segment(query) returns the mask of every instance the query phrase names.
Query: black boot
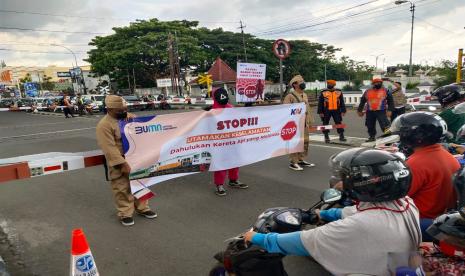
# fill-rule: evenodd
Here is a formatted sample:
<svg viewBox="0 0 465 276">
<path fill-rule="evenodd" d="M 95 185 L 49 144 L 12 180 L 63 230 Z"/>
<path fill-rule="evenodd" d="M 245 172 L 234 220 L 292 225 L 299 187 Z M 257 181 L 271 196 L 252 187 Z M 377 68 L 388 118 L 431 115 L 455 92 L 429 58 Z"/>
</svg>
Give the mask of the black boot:
<svg viewBox="0 0 465 276">
<path fill-rule="evenodd" d="M 330 143 L 330 140 L 329 133 L 324 133 L 325 144 L 326 143 Z"/>
<path fill-rule="evenodd" d="M 348 141 L 347 140 L 342 132 L 341 134 L 340 132 L 339 137 L 339 141 L 344 142 Z"/>
</svg>

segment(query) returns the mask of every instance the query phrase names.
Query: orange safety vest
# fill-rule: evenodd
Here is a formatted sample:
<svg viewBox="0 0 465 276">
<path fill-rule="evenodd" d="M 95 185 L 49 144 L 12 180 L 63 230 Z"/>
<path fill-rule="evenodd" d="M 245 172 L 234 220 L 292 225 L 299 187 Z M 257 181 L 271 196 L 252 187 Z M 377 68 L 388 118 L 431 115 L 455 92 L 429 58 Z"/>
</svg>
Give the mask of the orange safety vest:
<svg viewBox="0 0 465 276">
<path fill-rule="evenodd" d="M 325 108 L 330 111 L 337 110 L 339 109 L 340 98 L 342 94 L 340 91 L 336 90 L 334 91 L 325 91 L 322 93 L 325 101 Z"/>
<path fill-rule="evenodd" d="M 373 111 L 386 110 L 387 108 L 387 90 L 383 88 L 379 89 L 369 89 L 366 93 L 366 101 L 367 99 L 368 110 Z"/>
</svg>

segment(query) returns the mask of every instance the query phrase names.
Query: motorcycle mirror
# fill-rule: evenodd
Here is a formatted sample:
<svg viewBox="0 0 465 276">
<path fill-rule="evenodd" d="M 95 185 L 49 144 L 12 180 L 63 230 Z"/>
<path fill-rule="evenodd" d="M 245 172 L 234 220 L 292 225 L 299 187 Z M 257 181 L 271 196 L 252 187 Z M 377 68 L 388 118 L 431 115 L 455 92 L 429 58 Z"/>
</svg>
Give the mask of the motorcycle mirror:
<svg viewBox="0 0 465 276">
<path fill-rule="evenodd" d="M 341 191 L 331 188 L 326 190 L 321 194 L 321 200 L 325 203 L 330 203 L 339 201 L 342 197 L 342 195 Z"/>
<path fill-rule="evenodd" d="M 428 109 L 430 111 L 437 111 L 437 108 L 434 106 L 429 106 Z"/>
</svg>

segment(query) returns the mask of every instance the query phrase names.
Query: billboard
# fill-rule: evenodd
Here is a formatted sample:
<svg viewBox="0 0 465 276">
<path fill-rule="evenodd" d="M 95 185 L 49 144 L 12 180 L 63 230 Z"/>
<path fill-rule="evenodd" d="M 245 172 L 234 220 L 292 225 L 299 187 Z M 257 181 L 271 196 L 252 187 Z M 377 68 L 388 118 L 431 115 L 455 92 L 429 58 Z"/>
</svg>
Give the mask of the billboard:
<svg viewBox="0 0 465 276">
<path fill-rule="evenodd" d="M 265 79 L 266 69 L 266 64 L 242 63 L 237 63 L 236 98 L 236 102 L 255 102 L 259 100 L 264 100 Z"/>
<path fill-rule="evenodd" d="M 31 97 L 37 97 L 39 93 L 39 84 L 34 82 L 27 82 L 25 83 L 24 84 L 24 88 L 26 96 Z"/>
<path fill-rule="evenodd" d="M 157 87 L 170 87 L 172 86 L 171 79 L 167 78 L 163 78 L 165 79 L 158 79 L 156 80 L 157 84 Z"/>
</svg>

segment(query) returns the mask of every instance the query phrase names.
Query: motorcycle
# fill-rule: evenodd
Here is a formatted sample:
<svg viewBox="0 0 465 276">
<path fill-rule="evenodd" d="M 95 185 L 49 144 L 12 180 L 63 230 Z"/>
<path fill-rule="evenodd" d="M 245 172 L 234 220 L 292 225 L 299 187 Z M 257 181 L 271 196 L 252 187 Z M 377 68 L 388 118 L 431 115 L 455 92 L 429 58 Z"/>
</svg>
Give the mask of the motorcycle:
<svg viewBox="0 0 465 276">
<path fill-rule="evenodd" d="M 282 262 L 284 255 L 277 253 L 269 253 L 258 246 L 245 242 L 242 234 L 226 240 L 227 244 L 226 250 L 217 253 L 213 256 L 218 262 L 209 272 L 209 276 L 225 276 L 229 275 L 244 276 L 252 275 L 257 276 L 287 275 Z M 342 192 L 331 188 L 324 191 L 320 196 L 320 200 L 307 210 L 303 210 L 299 208 L 281 207 L 269 208 L 260 214 L 250 230 L 260 233 L 288 233 L 302 230 L 307 225 L 318 225 L 320 222 L 315 210 L 319 209 L 323 210 L 331 208 L 337 204 L 344 201 L 345 197 Z"/>
</svg>

